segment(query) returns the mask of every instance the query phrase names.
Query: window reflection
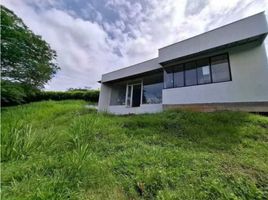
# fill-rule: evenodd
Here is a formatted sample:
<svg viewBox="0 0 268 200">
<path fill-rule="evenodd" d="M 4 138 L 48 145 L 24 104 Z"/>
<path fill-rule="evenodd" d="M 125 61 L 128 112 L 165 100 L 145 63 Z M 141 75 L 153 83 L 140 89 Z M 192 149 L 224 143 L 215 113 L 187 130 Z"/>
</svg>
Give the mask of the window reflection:
<svg viewBox="0 0 268 200">
<path fill-rule="evenodd" d="M 209 59 L 201 59 L 203 60 L 198 60 L 197 63 L 197 68 L 198 80 L 198 84 L 201 84 L 210 83 L 211 81 L 210 69 L 209 64 Z"/>
<path fill-rule="evenodd" d="M 112 86 L 112 90 L 110 102 L 110 105 L 125 105 L 126 89 L 126 83 L 117 83 Z"/>
<path fill-rule="evenodd" d="M 161 72 L 144 78 L 143 81 L 143 104 L 157 104 L 162 102 L 162 98 L 163 80 L 163 72 Z"/>
<path fill-rule="evenodd" d="M 197 83 L 196 67 L 196 63 L 195 62 L 191 62 L 186 64 L 185 65 L 185 85 L 187 86 L 196 85 Z"/>
<path fill-rule="evenodd" d="M 183 69 L 184 71 L 183 65 L 177 65 L 179 66 L 175 66 L 174 69 L 174 87 L 180 87 L 184 86 L 184 73 Z"/>
<path fill-rule="evenodd" d="M 217 82 L 228 81 L 230 80 L 230 76 L 229 65 L 227 55 L 219 55 L 221 56 L 216 56 L 211 58 L 211 64 L 212 78 L 213 82 Z"/>
<path fill-rule="evenodd" d="M 164 81 L 165 79 L 164 86 L 166 88 L 172 88 L 173 86 L 173 68 L 166 68 L 164 71 Z"/>
<path fill-rule="evenodd" d="M 164 88 L 170 88 L 188 86 L 212 83 L 222 82 L 231 80 L 231 76 L 229 63 L 228 58 L 228 54 L 222 54 L 220 55 L 204 58 L 186 63 L 164 68 Z"/>
</svg>

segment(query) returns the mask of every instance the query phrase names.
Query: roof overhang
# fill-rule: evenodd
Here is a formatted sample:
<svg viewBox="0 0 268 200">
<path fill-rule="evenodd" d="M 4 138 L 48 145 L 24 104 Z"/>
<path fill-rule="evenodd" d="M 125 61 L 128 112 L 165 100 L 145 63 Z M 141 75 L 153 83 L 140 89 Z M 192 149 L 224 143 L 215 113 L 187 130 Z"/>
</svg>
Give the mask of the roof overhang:
<svg viewBox="0 0 268 200">
<path fill-rule="evenodd" d="M 102 75 L 101 83 L 110 82 L 116 80 L 125 79 L 123 78 L 133 77 L 139 75 L 141 75 L 148 72 L 156 70 L 163 68 L 162 67 L 158 62 L 157 58 L 156 58 L 140 63 L 124 68 L 108 73 Z"/>
<path fill-rule="evenodd" d="M 228 52 L 229 49 L 240 46 L 244 46 L 245 49 L 246 47 L 246 45 L 249 44 L 256 45 L 260 45 L 263 41 L 265 39 L 266 35 L 262 35 L 258 36 L 250 38 L 232 43 L 227 44 L 213 48 L 199 52 L 184 56 L 170 60 L 160 63 L 164 68 L 167 67 L 182 63 L 184 63 L 193 59 L 199 58 L 206 56 L 215 54 L 224 53 Z"/>
<path fill-rule="evenodd" d="M 265 36 L 267 35 L 268 29 L 266 18 L 264 12 L 262 12 L 257 14 L 240 20 L 224 26 L 218 28 L 204 33 L 182 41 L 159 49 L 159 53 L 158 62 L 163 63 L 170 62 L 171 60 L 178 59 L 204 52 L 217 49 L 235 46 L 235 45 L 258 39 L 264 40 Z"/>
</svg>

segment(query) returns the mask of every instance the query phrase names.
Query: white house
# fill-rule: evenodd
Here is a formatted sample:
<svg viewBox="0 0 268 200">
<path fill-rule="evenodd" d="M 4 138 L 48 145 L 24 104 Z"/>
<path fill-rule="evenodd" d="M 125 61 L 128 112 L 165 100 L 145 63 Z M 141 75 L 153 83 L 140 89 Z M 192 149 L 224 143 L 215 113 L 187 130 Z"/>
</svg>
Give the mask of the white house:
<svg viewBox="0 0 268 200">
<path fill-rule="evenodd" d="M 268 28 L 264 11 L 257 14 L 232 23 L 179 42 L 159 49 L 159 56 L 153 59 L 102 75 L 98 110 L 118 114 L 157 112 L 171 108 L 178 108 L 202 111 L 227 110 L 238 110 L 258 112 L 268 112 L 268 65 L 265 47 L 263 42 L 268 32 Z"/>
</svg>

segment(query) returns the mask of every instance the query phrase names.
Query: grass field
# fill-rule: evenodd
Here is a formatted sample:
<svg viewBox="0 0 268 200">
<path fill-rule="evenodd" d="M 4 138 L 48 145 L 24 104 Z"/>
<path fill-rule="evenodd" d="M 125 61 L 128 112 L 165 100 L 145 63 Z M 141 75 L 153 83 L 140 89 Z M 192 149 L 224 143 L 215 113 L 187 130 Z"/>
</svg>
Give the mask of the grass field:
<svg viewBox="0 0 268 200">
<path fill-rule="evenodd" d="M 85 101 L 49 101 L 2 109 L 1 147 L 2 199 L 32 199 L 36 200 L 43 199 L 101 199 L 181 199 L 185 200 L 192 199 L 200 200 L 213 199 L 267 199 L 268 193 L 268 118 L 253 114 L 229 112 L 209 113 L 196 113 L 177 111 L 134 116 L 116 116 L 105 114 L 99 114 L 94 110 L 85 108 Z"/>
</svg>

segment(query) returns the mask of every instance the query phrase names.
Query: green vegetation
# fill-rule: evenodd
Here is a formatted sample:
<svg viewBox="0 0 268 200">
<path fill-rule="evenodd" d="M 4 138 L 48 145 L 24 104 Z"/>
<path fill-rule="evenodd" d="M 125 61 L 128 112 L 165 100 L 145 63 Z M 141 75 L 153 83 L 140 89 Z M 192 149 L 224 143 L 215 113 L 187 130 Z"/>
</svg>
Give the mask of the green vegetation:
<svg viewBox="0 0 268 200">
<path fill-rule="evenodd" d="M 56 52 L 51 49 L 50 45 L 39 36 L 35 34 L 25 25 L 23 21 L 10 10 L 1 5 L 0 7 L 1 11 L 1 104 L 18 104 L 24 102 L 24 98 L 40 90 L 56 73 L 60 69 L 55 61 L 56 57 Z"/>
<path fill-rule="evenodd" d="M 94 90 L 92 89 L 88 90 L 84 90 L 58 91 L 35 91 L 35 93 L 28 94 L 27 96 L 22 92 L 20 87 L 16 87 L 14 84 L 11 88 L 5 85 L 4 87 L 6 92 L 11 93 L 8 95 L 12 96 L 13 101 L 9 102 L 2 102 L 2 107 L 18 105 L 18 102 L 14 100 L 18 98 L 17 97 L 18 93 L 19 94 L 23 96 L 17 100 L 21 102 L 19 103 L 22 104 L 39 101 L 50 100 L 84 100 L 89 102 L 94 103 L 98 102 L 99 96 L 99 90 Z M 2 87 L 5 83 L 6 82 L 2 82 Z"/>
<path fill-rule="evenodd" d="M 268 195 L 268 117 L 245 113 L 231 112 L 205 113 L 197 113 L 178 111 L 172 111 L 156 114 L 121 116 L 116 116 L 105 114 L 99 114 L 94 110 L 85 108 L 85 101 L 47 101 L 2 109 L 2 140 L 1 145 L 2 163 L 2 199 L 89 199 L 198 199 L 202 200 L 207 199 L 265 199 Z"/>
<path fill-rule="evenodd" d="M 25 99 L 26 102 L 30 102 L 46 100 L 83 100 L 91 102 L 98 102 L 99 96 L 99 90 L 95 90 L 89 89 L 91 90 L 77 90 L 59 91 L 44 91 L 38 92 L 30 96 Z"/>
</svg>

